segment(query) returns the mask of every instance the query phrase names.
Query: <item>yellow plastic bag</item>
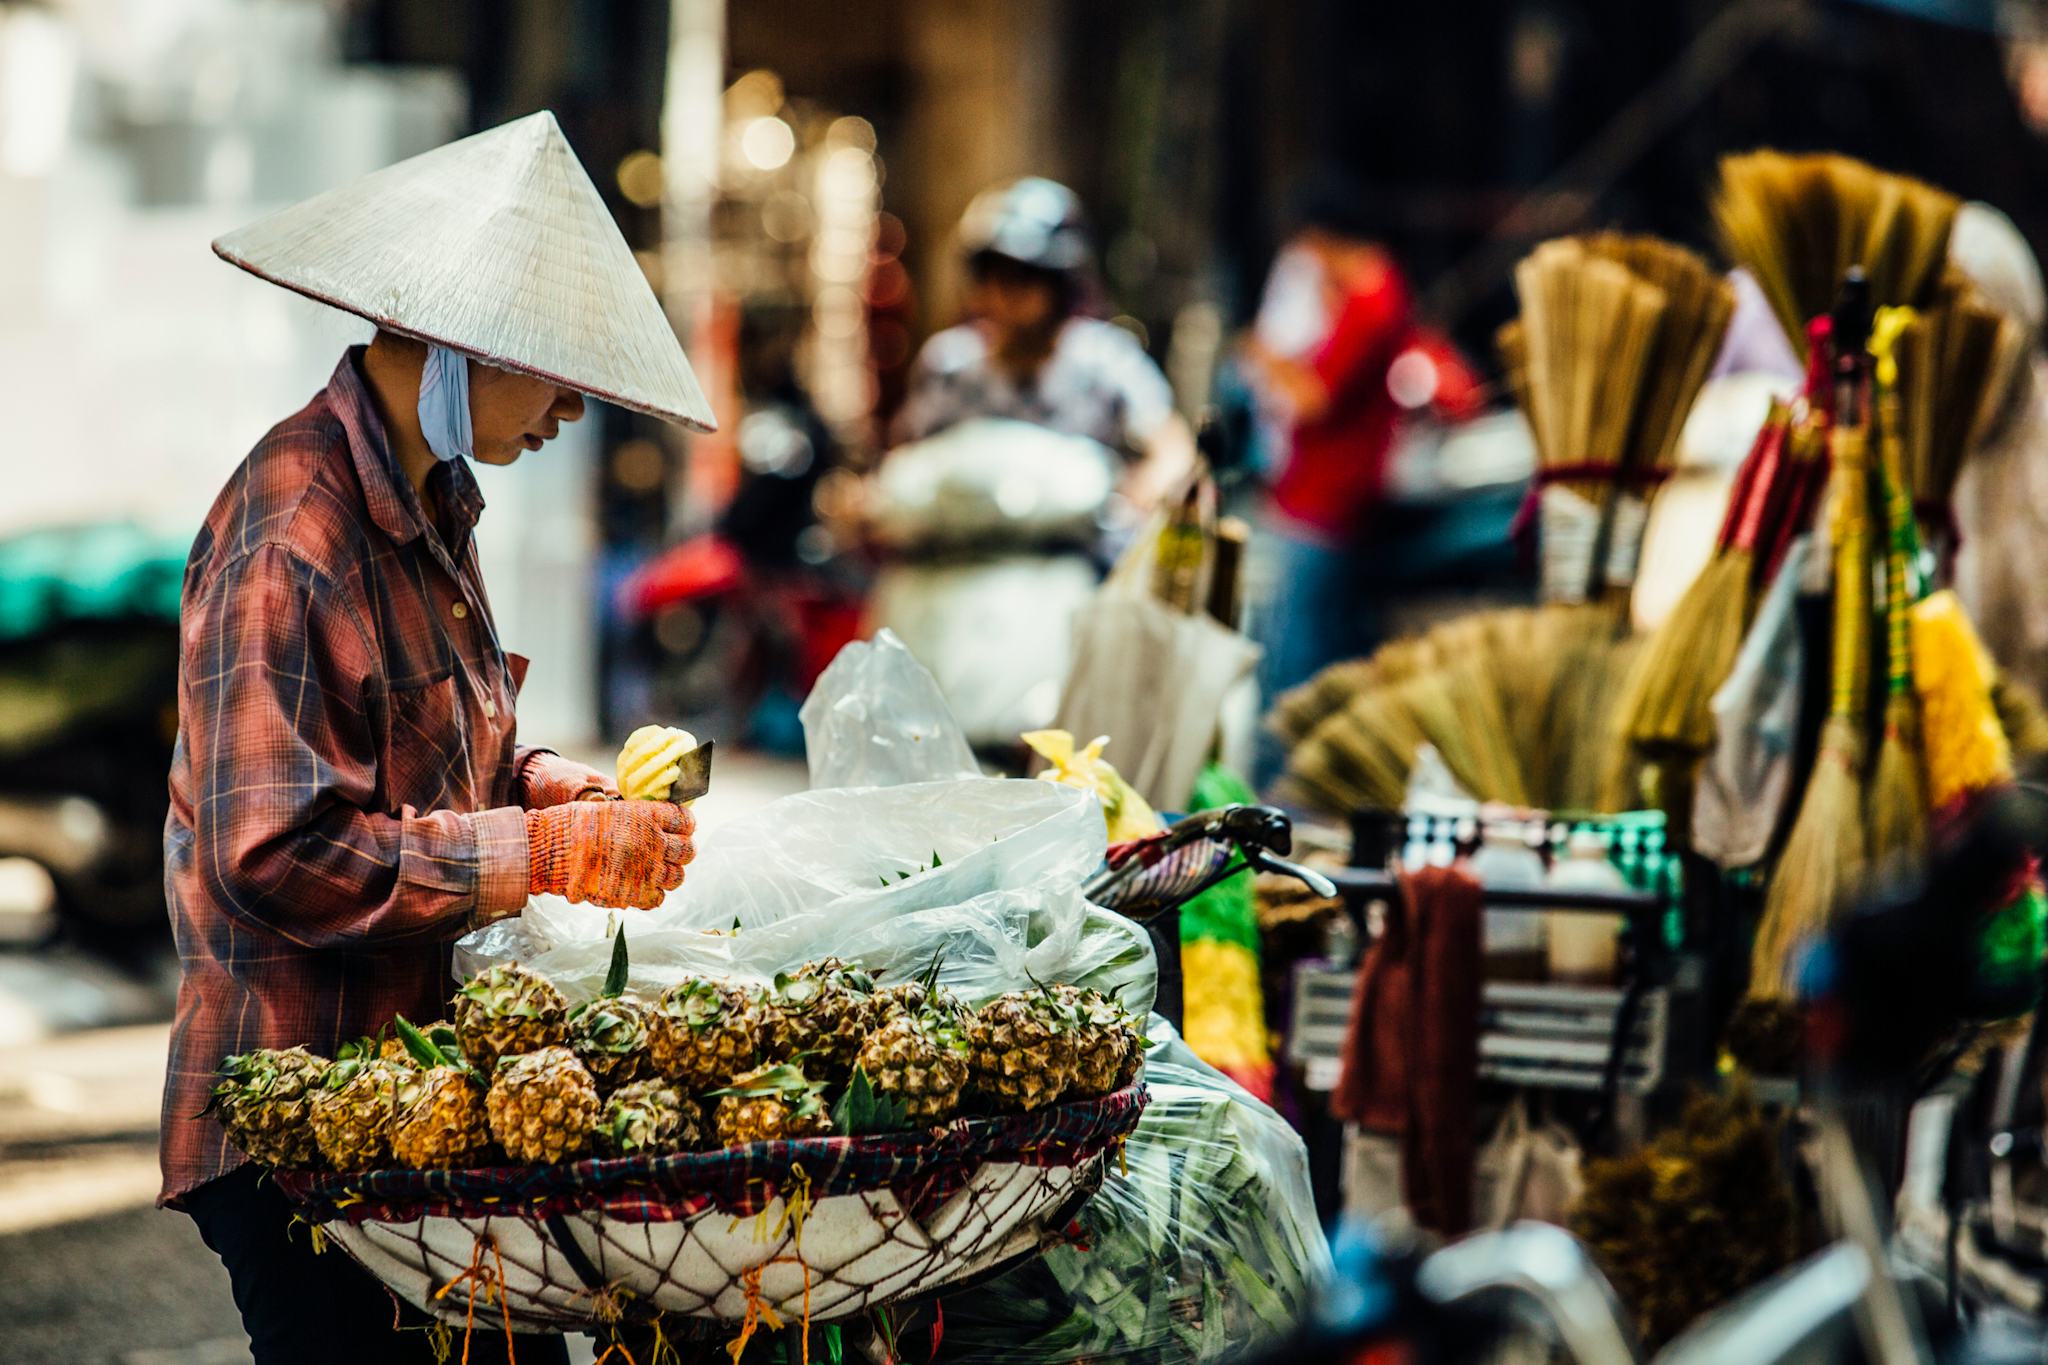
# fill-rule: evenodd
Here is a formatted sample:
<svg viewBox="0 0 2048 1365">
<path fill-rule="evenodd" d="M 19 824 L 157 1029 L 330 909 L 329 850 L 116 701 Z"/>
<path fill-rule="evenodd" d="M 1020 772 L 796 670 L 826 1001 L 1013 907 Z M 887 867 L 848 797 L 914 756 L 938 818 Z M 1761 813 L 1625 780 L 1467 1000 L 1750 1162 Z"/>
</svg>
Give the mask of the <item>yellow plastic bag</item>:
<svg viewBox="0 0 2048 1365">
<path fill-rule="evenodd" d="M 1040 778 L 1094 792 L 1102 805 L 1110 843 L 1120 843 L 1162 830 L 1164 824 L 1142 796 L 1101 756 L 1109 737 L 1099 736 L 1077 752 L 1073 736 L 1065 730 L 1037 730 L 1021 735 L 1023 742 L 1052 765 Z"/>
</svg>

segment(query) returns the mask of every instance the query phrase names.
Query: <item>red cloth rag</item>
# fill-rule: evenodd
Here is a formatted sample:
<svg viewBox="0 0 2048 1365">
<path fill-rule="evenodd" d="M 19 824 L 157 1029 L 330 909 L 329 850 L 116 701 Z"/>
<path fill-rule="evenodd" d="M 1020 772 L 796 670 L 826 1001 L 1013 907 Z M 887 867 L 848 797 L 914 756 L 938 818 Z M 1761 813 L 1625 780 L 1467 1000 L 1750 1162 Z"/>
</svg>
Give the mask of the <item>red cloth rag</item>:
<svg viewBox="0 0 2048 1365">
<path fill-rule="evenodd" d="M 1447 1237 L 1458 1235 L 1471 1227 L 1479 1013 L 1481 1004 L 1483 891 L 1478 880 L 1463 866 L 1428 868 L 1401 876 L 1399 902 L 1388 910 L 1384 932 L 1361 959 L 1332 1110 L 1339 1118 L 1402 1140 L 1403 1199 L 1417 1223 Z"/>
</svg>

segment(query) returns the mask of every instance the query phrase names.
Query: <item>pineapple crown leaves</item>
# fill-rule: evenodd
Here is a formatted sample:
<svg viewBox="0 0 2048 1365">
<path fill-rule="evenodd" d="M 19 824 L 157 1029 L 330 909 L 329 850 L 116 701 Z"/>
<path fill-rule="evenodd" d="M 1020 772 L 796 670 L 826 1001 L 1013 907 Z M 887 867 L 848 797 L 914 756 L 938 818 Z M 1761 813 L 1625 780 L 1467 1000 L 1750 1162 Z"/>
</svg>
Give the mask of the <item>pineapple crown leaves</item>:
<svg viewBox="0 0 2048 1365">
<path fill-rule="evenodd" d="M 906 881 L 917 875 L 940 868 L 943 864 L 939 855 L 935 849 L 931 852 L 931 862 L 927 865 L 922 865 L 911 871 L 898 870 L 895 875 L 895 882 Z M 885 890 L 894 884 L 887 875 L 879 875 L 878 880 Z"/>
<path fill-rule="evenodd" d="M 323 1074 L 328 1062 L 296 1047 L 284 1051 L 264 1049 L 224 1057 L 217 1069 L 218 1080 L 207 1103 L 200 1112 L 201 1116 L 220 1114 L 235 1105 L 268 1097 L 288 1074 L 317 1067 Z"/>
<path fill-rule="evenodd" d="M 602 996 L 577 1006 L 571 1011 L 570 1020 L 576 1026 L 578 1038 L 607 1050 L 628 1051 L 639 1045 L 645 1031 L 641 1018 L 620 1002 L 635 1003 L 622 996 Z"/>
<path fill-rule="evenodd" d="M 435 1029 L 431 1038 L 402 1016 L 394 1017 L 393 1026 L 409 1055 L 423 1069 L 444 1068 L 460 1072 L 479 1084 L 484 1084 L 484 1079 L 468 1061 L 452 1047 L 453 1037 L 449 1030 Z"/>
<path fill-rule="evenodd" d="M 457 998 L 469 1000 L 483 1007 L 496 1017 L 527 1019 L 541 1017 L 550 1005 L 550 997 L 558 995 L 551 982 L 519 964 L 501 963 L 486 970 L 458 988 Z"/>
<path fill-rule="evenodd" d="M 831 1115 L 835 1134 L 850 1137 L 901 1131 L 911 1127 L 907 1106 L 899 1097 L 881 1094 L 873 1086 L 865 1070 L 857 1065 L 846 1089 L 832 1109 Z"/>
<path fill-rule="evenodd" d="M 601 996 L 607 999 L 617 998 L 624 993 L 629 975 L 629 953 L 627 941 L 622 924 L 615 932 L 611 957 Z"/>
<path fill-rule="evenodd" d="M 661 1008 L 695 1031 L 701 1031 L 726 1023 L 731 1013 L 730 1002 L 725 992 L 718 983 L 702 978 L 689 978 L 671 987 L 662 997 Z"/>
</svg>

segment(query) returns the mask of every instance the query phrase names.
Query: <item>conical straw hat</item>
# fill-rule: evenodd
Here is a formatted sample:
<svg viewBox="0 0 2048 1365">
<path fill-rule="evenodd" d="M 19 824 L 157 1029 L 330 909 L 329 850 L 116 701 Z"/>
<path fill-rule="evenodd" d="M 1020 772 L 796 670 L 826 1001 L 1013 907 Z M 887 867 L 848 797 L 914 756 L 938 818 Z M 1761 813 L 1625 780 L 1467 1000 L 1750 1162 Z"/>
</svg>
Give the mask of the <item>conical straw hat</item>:
<svg viewBox="0 0 2048 1365">
<path fill-rule="evenodd" d="M 716 422 L 670 324 L 609 212 L 550 112 L 542 111 L 416 156 L 276 213 L 212 242 L 218 256 L 264 279 L 367 318 L 381 328 L 442 345 L 498 367 L 526 372 L 621 406 L 708 432 Z"/>
</svg>

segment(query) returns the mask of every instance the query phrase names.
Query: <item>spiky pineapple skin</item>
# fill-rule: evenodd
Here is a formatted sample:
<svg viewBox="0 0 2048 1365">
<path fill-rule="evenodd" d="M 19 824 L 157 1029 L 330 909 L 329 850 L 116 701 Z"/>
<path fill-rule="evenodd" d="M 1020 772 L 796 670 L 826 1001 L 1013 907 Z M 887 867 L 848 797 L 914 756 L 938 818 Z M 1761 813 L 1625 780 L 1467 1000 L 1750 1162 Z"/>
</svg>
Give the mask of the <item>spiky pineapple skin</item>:
<svg viewBox="0 0 2048 1365">
<path fill-rule="evenodd" d="M 992 1000 L 970 1018 L 967 1025 L 972 1083 L 976 1092 L 998 1110 L 1027 1112 L 1056 1102 L 1072 1083 L 1076 1061 L 1071 1015 L 1046 992 L 1012 992 Z"/>
<path fill-rule="evenodd" d="M 568 1044 L 593 1077 L 602 1096 L 625 1086 L 651 1077 L 654 1071 L 652 1056 L 652 1007 L 636 996 L 629 994 L 594 1000 L 572 1012 L 569 1025 Z"/>
<path fill-rule="evenodd" d="M 774 1097 L 747 1098 L 728 1096 L 719 1099 L 715 1113 L 716 1131 L 721 1144 L 728 1147 L 745 1145 L 756 1142 L 792 1140 L 831 1135 L 832 1125 L 828 1114 L 803 1115 L 798 1106 Z"/>
<path fill-rule="evenodd" d="M 503 1060 L 495 1074 L 486 1099 L 490 1133 L 513 1162 L 547 1164 L 573 1159 L 588 1151 L 602 1104 L 594 1080 L 569 1048 L 557 1045 Z"/>
<path fill-rule="evenodd" d="M 415 1073 L 402 1089 L 399 1116 L 393 1127 L 391 1140 L 394 1159 L 401 1165 L 417 1169 L 454 1168 L 475 1165 L 492 1143 L 485 1092 L 465 1071 L 454 1067 L 436 1067 Z"/>
<path fill-rule="evenodd" d="M 650 1051 L 655 1070 L 688 1092 L 703 1093 L 726 1085 L 755 1066 L 759 1056 L 760 1010 L 745 992 L 729 984 L 693 978 L 671 987 L 660 998 L 652 1020 Z"/>
<path fill-rule="evenodd" d="M 943 1122 L 957 1112 L 970 1073 L 969 1052 L 964 1038 L 932 1017 L 905 1015 L 896 1017 L 868 1036 L 860 1049 L 857 1061 L 877 1093 L 901 1100 L 911 1121 L 927 1126 Z"/>
<path fill-rule="evenodd" d="M 349 1172 L 375 1169 L 389 1163 L 400 1090 L 415 1069 L 379 1056 L 348 1059 L 335 1063 L 310 1103 L 310 1120 L 315 1139 L 326 1163 L 338 1171 Z"/>
<path fill-rule="evenodd" d="M 331 1063 L 302 1047 L 287 1049 L 261 1049 L 223 1059 L 220 1080 L 206 1111 L 215 1115 L 233 1143 L 255 1162 L 280 1169 L 315 1165 L 318 1151 L 310 1120 L 311 1100 Z"/>
<path fill-rule="evenodd" d="M 599 1119 L 596 1135 L 597 1149 L 606 1156 L 664 1155 L 707 1147 L 710 1130 L 701 1107 L 662 1079 L 647 1079 L 621 1087 L 610 1096 Z"/>
<path fill-rule="evenodd" d="M 763 1141 L 791 1140 L 830 1135 L 833 1130 L 831 1115 L 823 1100 L 823 1084 L 809 1079 L 799 1067 L 785 1063 L 772 1063 L 752 1070 L 734 1079 L 731 1089 L 738 1090 L 765 1084 L 777 1087 L 771 1094 L 728 1094 L 718 1097 L 713 1114 L 714 1126 L 721 1145 L 730 1147 Z"/>
<path fill-rule="evenodd" d="M 493 1075 L 499 1059 L 531 1052 L 567 1041 L 568 1001 L 551 982 L 519 964 L 503 963 L 486 970 L 459 989 L 456 999 L 455 1030 L 463 1056 L 484 1076 Z"/>
<path fill-rule="evenodd" d="M 1081 1097 L 1100 1097 L 1129 1084 L 1136 1071 L 1137 1036 L 1124 1010 L 1108 996 L 1094 990 L 1064 985 L 1053 988 L 1055 997 L 1072 1012 L 1076 1021 L 1074 1036 L 1075 1070 L 1069 1093 Z M 1130 1079 L 1124 1074 L 1129 1067 Z"/>
<path fill-rule="evenodd" d="M 760 1056 L 781 1061 L 805 1053 L 805 1066 L 818 1074 L 839 1079 L 849 1073 L 863 1040 L 881 1021 L 873 999 L 872 980 L 832 958 L 808 963 L 762 992 L 757 1001 L 761 1017 Z"/>
</svg>

